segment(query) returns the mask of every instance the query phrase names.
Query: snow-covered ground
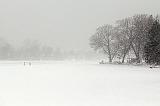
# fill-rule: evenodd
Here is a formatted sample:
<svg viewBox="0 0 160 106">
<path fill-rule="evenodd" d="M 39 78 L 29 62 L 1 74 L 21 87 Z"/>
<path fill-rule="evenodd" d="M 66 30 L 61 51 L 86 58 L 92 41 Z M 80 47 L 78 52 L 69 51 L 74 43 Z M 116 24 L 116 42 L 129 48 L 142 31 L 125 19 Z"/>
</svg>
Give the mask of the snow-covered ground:
<svg viewBox="0 0 160 106">
<path fill-rule="evenodd" d="M 32 62 L 32 66 L 27 65 L 23 67 L 23 62 L 9 62 L 0 62 L 0 106 L 160 106 L 160 68 L 150 69 L 149 67 L 139 66 L 115 65 L 101 65 L 94 62 L 46 62 Z"/>
</svg>

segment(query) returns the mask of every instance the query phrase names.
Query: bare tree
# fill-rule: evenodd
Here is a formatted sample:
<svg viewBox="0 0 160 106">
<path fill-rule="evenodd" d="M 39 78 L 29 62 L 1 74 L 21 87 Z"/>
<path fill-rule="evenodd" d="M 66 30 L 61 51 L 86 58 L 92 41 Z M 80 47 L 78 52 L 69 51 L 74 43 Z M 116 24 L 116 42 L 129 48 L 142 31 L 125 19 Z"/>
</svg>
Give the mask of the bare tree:
<svg viewBox="0 0 160 106">
<path fill-rule="evenodd" d="M 97 50 L 101 50 L 106 54 L 108 55 L 109 61 L 109 62 L 113 62 L 112 61 L 116 55 L 117 53 L 117 49 L 120 47 L 116 44 L 116 40 L 114 36 L 114 27 L 111 25 L 104 25 L 106 26 L 99 27 L 96 31 L 96 33 L 92 36 L 91 36 L 90 40 L 90 44 L 92 48 L 97 51 Z"/>
<path fill-rule="evenodd" d="M 11 58 L 11 57 L 13 53 L 13 48 L 12 47 L 5 39 L 1 38 L 0 39 L 0 59 L 7 59 Z"/>
<path fill-rule="evenodd" d="M 131 49 L 132 45 L 132 41 L 133 42 L 135 38 L 134 33 L 134 27 L 132 17 L 128 17 L 130 18 L 127 18 L 120 20 L 117 21 L 117 25 L 116 27 L 117 33 L 115 34 L 117 34 L 120 46 L 119 52 L 120 54 L 121 57 L 122 55 L 122 63 L 124 63 L 125 58 L 127 54 L 128 54 Z"/>
<path fill-rule="evenodd" d="M 152 26 L 153 22 L 153 17 L 151 16 L 149 16 L 145 14 L 137 14 L 139 15 L 135 15 L 133 16 L 134 32 L 134 38 L 135 36 L 134 40 L 132 44 L 132 48 L 134 52 L 137 59 L 137 61 L 139 64 L 142 60 L 143 51 L 145 43 L 146 43 L 147 37 L 146 37 L 148 33 Z"/>
<path fill-rule="evenodd" d="M 22 45 L 21 49 L 20 47 L 19 50 L 20 48 L 19 52 L 21 52 L 21 54 L 22 58 L 27 59 L 40 59 L 41 49 L 41 44 L 36 40 L 34 40 L 26 39 Z"/>
<path fill-rule="evenodd" d="M 46 46 L 42 46 L 41 51 L 41 56 L 46 59 L 51 59 L 53 55 L 53 48 L 50 46 L 44 45 Z"/>
</svg>

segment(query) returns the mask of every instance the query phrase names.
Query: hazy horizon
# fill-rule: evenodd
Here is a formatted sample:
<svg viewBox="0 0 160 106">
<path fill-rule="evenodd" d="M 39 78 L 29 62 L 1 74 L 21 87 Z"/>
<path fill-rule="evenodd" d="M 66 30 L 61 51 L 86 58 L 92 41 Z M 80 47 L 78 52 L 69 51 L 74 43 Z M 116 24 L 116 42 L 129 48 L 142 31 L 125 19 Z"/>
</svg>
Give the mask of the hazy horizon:
<svg viewBox="0 0 160 106">
<path fill-rule="evenodd" d="M 89 50 L 89 42 L 88 40 L 91 35 L 94 34 L 97 27 L 106 24 L 114 24 L 115 20 L 141 13 L 152 14 L 154 15 L 159 14 L 160 10 L 159 4 L 160 2 L 157 0 L 99 0 L 44 0 L 2 0 L 0 3 L 0 37 L 7 39 L 10 42 L 15 45 L 19 45 L 25 39 L 34 39 L 39 41 L 45 44 L 52 45 L 55 47 L 59 47 L 63 49 L 85 50 Z"/>
</svg>

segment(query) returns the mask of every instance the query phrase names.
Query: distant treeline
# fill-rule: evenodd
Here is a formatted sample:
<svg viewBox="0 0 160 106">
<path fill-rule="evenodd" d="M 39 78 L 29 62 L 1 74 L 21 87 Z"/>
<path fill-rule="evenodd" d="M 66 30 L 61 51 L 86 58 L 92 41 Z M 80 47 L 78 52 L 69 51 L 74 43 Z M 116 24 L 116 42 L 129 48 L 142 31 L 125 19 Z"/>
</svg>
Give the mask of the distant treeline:
<svg viewBox="0 0 160 106">
<path fill-rule="evenodd" d="M 2 38 L 0 38 L 0 60 L 57 60 L 74 59 L 92 59 L 97 56 L 96 55 L 94 52 L 89 51 L 83 52 L 85 51 L 73 51 L 75 50 L 66 51 L 57 47 L 54 48 L 54 47 L 46 45 L 41 44 L 39 41 L 35 40 L 30 40 L 28 39 L 23 42 L 20 47 L 16 47 L 12 45 L 6 40 Z"/>
<path fill-rule="evenodd" d="M 95 34 L 90 37 L 90 44 L 93 49 L 97 51 L 100 51 L 107 55 L 109 62 L 113 62 L 113 60 L 119 60 L 119 62 L 123 63 L 126 61 L 131 62 L 140 63 L 144 61 L 147 63 L 152 64 L 160 64 L 160 29 L 159 18 L 158 16 L 154 17 L 153 15 L 143 14 L 138 14 L 133 16 L 122 19 L 115 22 L 115 25 L 111 25 L 107 24 L 98 28 L 97 29 Z"/>
</svg>

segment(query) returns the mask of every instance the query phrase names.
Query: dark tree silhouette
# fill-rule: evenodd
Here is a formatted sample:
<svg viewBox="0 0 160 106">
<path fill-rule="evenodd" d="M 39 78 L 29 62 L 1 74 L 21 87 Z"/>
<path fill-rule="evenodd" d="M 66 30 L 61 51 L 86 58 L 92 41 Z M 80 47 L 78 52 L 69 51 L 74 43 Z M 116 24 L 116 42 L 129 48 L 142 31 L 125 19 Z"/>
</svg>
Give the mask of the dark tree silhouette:
<svg viewBox="0 0 160 106">
<path fill-rule="evenodd" d="M 144 52 L 144 56 L 145 62 L 151 65 L 160 65 L 160 24 L 158 19 L 156 19 L 153 24 L 151 30 L 149 32 L 147 38 L 148 36 L 148 40 L 146 44 L 145 43 Z"/>
</svg>

